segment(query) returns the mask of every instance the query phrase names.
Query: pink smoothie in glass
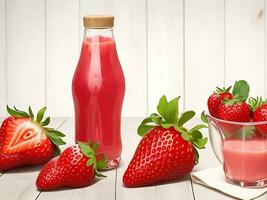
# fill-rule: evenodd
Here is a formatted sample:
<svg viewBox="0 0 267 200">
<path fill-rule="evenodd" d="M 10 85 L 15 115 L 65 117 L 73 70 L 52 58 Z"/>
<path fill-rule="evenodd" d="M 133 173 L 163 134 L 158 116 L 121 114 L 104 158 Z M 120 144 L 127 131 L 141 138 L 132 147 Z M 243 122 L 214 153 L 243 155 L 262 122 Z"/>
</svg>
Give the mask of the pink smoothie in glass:
<svg viewBox="0 0 267 200">
<path fill-rule="evenodd" d="M 75 110 L 75 123 L 76 141 L 81 141 L 86 142 L 90 140 L 99 142 L 100 146 L 99 152 L 106 154 L 108 160 L 118 160 L 120 157 L 122 148 L 121 139 L 121 113 L 125 89 L 125 82 L 123 72 L 118 57 L 114 40 L 112 38 L 100 36 L 96 36 L 86 38 L 83 43 L 80 58 L 73 79 L 72 87 Z"/>
<path fill-rule="evenodd" d="M 222 146 L 224 161 L 224 168 L 225 174 L 228 178 L 239 181 L 248 182 L 263 180 L 267 179 L 267 140 L 263 138 L 258 137 L 250 140 L 243 141 L 238 139 L 225 139 Z"/>
</svg>

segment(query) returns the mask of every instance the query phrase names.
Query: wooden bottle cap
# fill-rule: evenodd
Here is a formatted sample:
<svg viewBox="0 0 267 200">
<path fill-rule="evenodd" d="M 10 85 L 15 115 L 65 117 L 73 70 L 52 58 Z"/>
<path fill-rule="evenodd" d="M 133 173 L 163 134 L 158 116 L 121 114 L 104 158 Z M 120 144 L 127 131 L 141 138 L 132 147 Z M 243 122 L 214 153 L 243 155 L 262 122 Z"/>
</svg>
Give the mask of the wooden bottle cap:
<svg viewBox="0 0 267 200">
<path fill-rule="evenodd" d="M 87 15 L 83 17 L 83 23 L 85 28 L 100 28 L 98 29 L 105 28 L 110 28 L 114 26 L 114 16 L 104 15 Z"/>
</svg>

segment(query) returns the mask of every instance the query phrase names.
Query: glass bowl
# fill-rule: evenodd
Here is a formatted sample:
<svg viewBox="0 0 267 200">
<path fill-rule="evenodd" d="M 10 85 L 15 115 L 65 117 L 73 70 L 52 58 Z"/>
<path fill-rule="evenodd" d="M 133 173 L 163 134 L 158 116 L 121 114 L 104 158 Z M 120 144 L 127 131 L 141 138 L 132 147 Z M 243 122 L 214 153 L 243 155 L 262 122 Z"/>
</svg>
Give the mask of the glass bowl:
<svg viewBox="0 0 267 200">
<path fill-rule="evenodd" d="M 235 122 L 222 120 L 211 116 L 207 113 L 206 115 L 208 119 L 209 135 L 212 148 L 216 156 L 223 166 L 224 173 L 227 181 L 233 184 L 239 185 L 243 187 L 248 186 L 258 187 L 262 187 L 267 186 L 267 121 L 257 122 Z"/>
</svg>

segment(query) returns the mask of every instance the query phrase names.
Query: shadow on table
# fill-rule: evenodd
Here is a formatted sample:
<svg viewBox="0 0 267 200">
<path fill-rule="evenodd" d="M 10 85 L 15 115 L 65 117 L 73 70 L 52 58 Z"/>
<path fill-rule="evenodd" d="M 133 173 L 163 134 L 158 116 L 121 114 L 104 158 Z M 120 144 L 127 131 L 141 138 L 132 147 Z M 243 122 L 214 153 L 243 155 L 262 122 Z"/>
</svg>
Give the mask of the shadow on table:
<svg viewBox="0 0 267 200">
<path fill-rule="evenodd" d="M 50 193 L 64 191 L 72 191 L 79 190 L 83 189 L 88 188 L 88 189 L 93 186 L 99 181 L 102 181 L 98 179 L 96 179 L 95 182 L 88 186 L 83 187 L 79 188 L 66 187 L 62 187 L 51 190 L 43 191 L 41 191 L 37 189 L 36 190 L 43 193 L 44 192 Z"/>
<path fill-rule="evenodd" d="M 44 165 L 38 165 L 34 166 L 25 166 L 12 169 L 4 171 L 2 171 L 2 173 L 7 174 L 18 174 L 22 173 L 24 174 L 26 173 L 39 172 L 43 166 Z"/>
<path fill-rule="evenodd" d="M 182 178 L 174 181 L 166 181 L 165 183 L 165 181 L 161 183 L 151 185 L 147 186 L 137 187 L 128 187 L 122 186 L 125 188 L 131 189 L 132 188 L 146 188 L 160 186 L 168 185 L 172 184 L 183 183 L 189 181 L 190 181 L 190 175 L 187 175 Z"/>
</svg>

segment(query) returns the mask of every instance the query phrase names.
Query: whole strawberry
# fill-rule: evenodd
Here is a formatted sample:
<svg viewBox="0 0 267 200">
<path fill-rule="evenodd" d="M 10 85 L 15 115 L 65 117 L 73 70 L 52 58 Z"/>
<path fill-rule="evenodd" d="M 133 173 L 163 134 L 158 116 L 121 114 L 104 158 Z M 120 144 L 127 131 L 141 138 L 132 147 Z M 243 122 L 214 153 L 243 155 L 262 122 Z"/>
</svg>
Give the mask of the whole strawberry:
<svg viewBox="0 0 267 200">
<path fill-rule="evenodd" d="M 98 148 L 98 144 L 89 142 L 88 144 L 83 143 L 79 143 L 79 145 L 72 146 L 63 151 L 61 155 L 53 159 L 44 166 L 40 172 L 38 176 L 36 181 L 36 185 L 39 190 L 52 190 L 61 187 L 71 187 L 75 188 L 84 187 L 90 185 L 94 182 L 96 176 L 102 177 L 105 176 L 99 173 L 97 169 L 102 169 L 106 167 L 107 162 L 104 156 L 102 160 L 97 160 L 97 156 L 96 152 Z"/>
<path fill-rule="evenodd" d="M 53 156 L 56 150 L 60 151 L 58 145 L 62 145 L 66 143 L 60 138 L 66 136 L 60 132 L 50 128 L 46 127 L 50 122 L 50 118 L 48 117 L 43 121 L 43 117 L 46 110 L 45 107 L 40 110 L 37 115 L 36 120 L 30 107 L 29 108 L 29 113 L 19 110 L 14 107 L 14 110 L 7 106 L 7 111 L 11 116 L 5 119 L 1 126 L 0 131 L 0 171 L 5 170 L 20 166 L 35 165 L 45 163 L 49 161 Z"/>
<path fill-rule="evenodd" d="M 244 102 L 237 100 L 236 101 L 232 99 L 233 100 L 227 101 L 224 102 L 224 103 L 220 105 L 218 110 L 219 118 L 224 120 L 238 122 L 246 122 L 250 121 L 250 110 L 248 104 L 245 102 Z"/>
<path fill-rule="evenodd" d="M 167 181 L 176 180 L 191 172 L 195 164 L 198 163 L 198 154 L 196 148 L 202 149 L 207 142 L 207 138 L 203 138 L 200 129 L 207 127 L 201 123 L 190 130 L 187 130 L 183 125 L 195 115 L 195 111 L 188 111 L 183 113 L 179 116 L 178 102 L 179 98 L 176 98 L 168 102 L 164 95 L 160 100 L 157 109 L 160 114 L 153 114 L 144 120 L 138 128 L 138 134 L 144 136 L 140 142 L 130 163 L 123 177 L 123 182 L 126 187 L 134 187 L 151 185 Z"/>
<path fill-rule="evenodd" d="M 210 95 L 207 102 L 208 108 L 210 115 L 217 118 L 218 116 L 218 110 L 219 106 L 225 98 L 226 99 L 232 99 L 233 95 L 229 92 L 231 88 L 231 86 L 226 89 L 223 87 L 222 89 L 218 87 L 216 89 L 213 93 L 214 94 Z"/>
<path fill-rule="evenodd" d="M 240 80 L 235 82 L 232 93 L 233 97 L 230 99 L 223 99 L 221 104 L 219 105 L 218 110 L 218 118 L 225 120 L 227 122 L 220 122 L 220 126 L 225 136 L 231 136 L 238 133 L 241 129 L 242 127 L 241 125 L 237 125 L 233 123 L 227 121 L 239 122 L 246 122 L 250 121 L 250 110 L 248 105 L 246 102 L 247 99 L 249 94 L 249 86 L 247 82 L 243 80 Z"/>
<path fill-rule="evenodd" d="M 262 98 L 258 98 L 258 96 L 255 100 L 255 98 L 251 98 L 249 99 L 249 103 L 252 113 L 252 118 L 254 122 L 256 122 L 267 121 L 267 100 L 263 100 Z M 260 133 L 265 136 L 267 136 L 267 124 L 258 124 L 260 125 L 256 125 L 256 130 Z"/>
</svg>

